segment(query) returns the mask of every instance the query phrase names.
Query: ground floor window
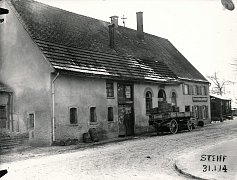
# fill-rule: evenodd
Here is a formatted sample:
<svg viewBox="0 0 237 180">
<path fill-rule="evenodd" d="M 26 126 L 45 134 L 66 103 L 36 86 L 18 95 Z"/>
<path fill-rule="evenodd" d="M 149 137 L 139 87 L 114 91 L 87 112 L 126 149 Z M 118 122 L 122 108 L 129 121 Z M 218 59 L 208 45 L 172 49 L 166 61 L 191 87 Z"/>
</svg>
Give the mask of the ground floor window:
<svg viewBox="0 0 237 180">
<path fill-rule="evenodd" d="M 190 112 L 190 106 L 185 106 L 185 112 Z"/>
<path fill-rule="evenodd" d="M 28 115 L 29 123 L 29 127 L 30 129 L 34 129 L 35 123 L 35 114 L 33 113 L 29 113 Z"/>
<path fill-rule="evenodd" d="M 71 108 L 70 109 L 70 124 L 77 124 L 77 108 L 73 107 Z"/>
<path fill-rule="evenodd" d="M 198 119 L 207 119 L 208 117 L 208 106 L 204 105 L 202 106 L 193 106 L 193 110 L 194 116 Z"/>
<path fill-rule="evenodd" d="M 6 128 L 7 122 L 6 124 L 7 118 L 6 106 L 2 106 L 4 105 L 0 106 L 0 128 Z"/>
<path fill-rule="evenodd" d="M 91 107 L 90 110 L 90 122 L 97 122 L 96 108 L 97 107 Z"/>
<path fill-rule="evenodd" d="M 146 114 L 149 114 L 152 107 L 152 93 L 149 91 L 147 91 L 146 94 Z"/>
<path fill-rule="evenodd" d="M 113 121 L 113 107 L 108 107 L 108 121 Z"/>
</svg>

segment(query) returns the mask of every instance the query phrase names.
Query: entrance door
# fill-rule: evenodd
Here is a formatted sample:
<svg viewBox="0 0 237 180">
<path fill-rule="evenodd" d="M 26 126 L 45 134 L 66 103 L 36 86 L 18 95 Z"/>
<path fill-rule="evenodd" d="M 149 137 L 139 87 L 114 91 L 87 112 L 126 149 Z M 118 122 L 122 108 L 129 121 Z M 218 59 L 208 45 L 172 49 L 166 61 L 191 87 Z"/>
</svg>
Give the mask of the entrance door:
<svg viewBox="0 0 237 180">
<path fill-rule="evenodd" d="M 119 125 L 119 135 L 121 136 L 125 136 L 133 135 L 134 133 L 134 118 L 133 95 L 133 88 L 132 84 L 130 84 L 118 83 L 118 107 Z"/>
</svg>

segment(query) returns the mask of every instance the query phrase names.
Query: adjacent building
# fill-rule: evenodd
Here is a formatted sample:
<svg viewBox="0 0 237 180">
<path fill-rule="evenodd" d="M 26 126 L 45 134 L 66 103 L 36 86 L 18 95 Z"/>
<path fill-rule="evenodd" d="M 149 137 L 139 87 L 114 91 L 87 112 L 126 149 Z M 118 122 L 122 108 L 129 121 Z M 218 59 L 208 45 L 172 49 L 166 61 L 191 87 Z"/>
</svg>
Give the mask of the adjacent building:
<svg viewBox="0 0 237 180">
<path fill-rule="evenodd" d="M 212 94 L 210 95 L 211 109 L 211 117 L 212 121 L 221 121 L 221 122 L 226 119 L 231 119 L 233 115 L 232 116 L 231 99 L 229 98 L 214 94 Z"/>
<path fill-rule="evenodd" d="M 12 110 L 7 111 L 6 122 L 13 124 L 10 129 L 29 132 L 31 143 L 44 144 L 49 144 L 56 140 L 71 138 L 76 138 L 81 140 L 83 133 L 87 132 L 89 128 L 96 128 L 102 138 L 111 138 L 119 136 L 127 136 L 155 130 L 148 125 L 149 113 L 150 108 L 158 106 L 160 101 L 166 101 L 179 108 L 179 111 L 192 111 L 202 125 L 210 122 L 210 110 L 209 83 L 199 71 L 166 39 L 143 32 L 143 12 L 137 12 L 137 30 L 130 29 L 118 25 L 118 16 L 111 16 L 111 23 L 73 13 L 30 0 L 21 1 L 17 0 L 6 0 L 0 2 L 0 6 L 9 10 L 5 23 L 0 24 L 0 41 L 1 45 L 0 54 L 0 82 L 11 90 L 0 94 L 0 97 L 6 96 L 5 101 L 0 100 L 0 107 Z M 12 122 L 18 123 L 17 129 Z"/>
</svg>

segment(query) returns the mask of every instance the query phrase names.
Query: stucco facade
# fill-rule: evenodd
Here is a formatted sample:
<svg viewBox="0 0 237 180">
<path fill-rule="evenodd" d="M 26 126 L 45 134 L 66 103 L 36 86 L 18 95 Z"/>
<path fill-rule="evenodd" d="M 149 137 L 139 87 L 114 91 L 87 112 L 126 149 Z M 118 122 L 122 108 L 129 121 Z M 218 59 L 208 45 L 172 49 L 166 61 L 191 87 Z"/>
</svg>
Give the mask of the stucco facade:
<svg viewBox="0 0 237 180">
<path fill-rule="evenodd" d="M 36 45 L 29 36 L 12 11 L 10 11 L 6 19 L 6 23 L 1 24 L 0 29 L 0 34 L 1 38 L 0 41 L 1 45 L 0 62 L 0 81 L 10 87 L 14 91 L 13 96 L 13 111 L 14 117 L 19 123 L 19 131 L 24 132 L 29 131 L 29 126 L 28 117 L 29 113 L 34 113 L 35 123 L 34 128 L 31 132 L 30 137 L 32 137 L 37 144 L 43 143 L 49 144 L 51 141 L 51 120 L 51 87 L 50 80 L 51 78 L 50 73 L 52 69 Z M 5 4 L 7 9 L 10 8 Z"/>
<path fill-rule="evenodd" d="M 114 89 L 114 97 L 110 98 L 106 97 L 106 79 L 90 78 L 60 74 L 55 82 L 55 94 L 56 132 L 56 140 L 71 138 L 77 138 L 82 140 L 83 133 L 87 133 L 90 128 L 96 128 L 101 134 L 101 138 L 112 138 L 120 135 L 119 124 L 117 86 L 120 81 L 112 81 Z M 152 107 L 158 107 L 159 101 L 158 94 L 161 89 L 165 92 L 166 100 L 168 103 L 172 103 L 172 93 L 176 93 L 176 105 L 180 110 L 181 112 L 188 111 L 184 108 L 189 105 L 192 112 L 194 106 L 208 106 L 208 116 L 201 119 L 199 117 L 198 121 L 202 121 L 206 124 L 210 122 L 209 94 L 203 95 L 193 95 L 195 94 L 185 95 L 183 91 L 183 84 L 164 85 L 155 83 L 132 83 L 134 90 L 133 96 L 134 112 L 134 126 L 133 124 L 134 134 L 144 133 L 154 131 L 153 127 L 149 126 L 148 122 L 149 118 L 149 114 L 146 113 L 146 92 L 149 91 L 152 93 Z M 70 108 L 77 108 L 77 124 L 70 124 Z M 97 122 L 90 122 L 90 107 L 96 107 L 97 118 Z M 113 107 L 113 121 L 108 121 L 108 107 Z M 199 97 L 205 98 L 205 102 L 195 102 L 195 98 L 201 98 Z M 202 85 L 208 88 L 208 84 L 192 83 L 188 83 L 192 85 Z"/>
<path fill-rule="evenodd" d="M 0 25 L 0 81 L 12 90 L 9 103 L 9 95 L 1 95 L 0 105 L 7 103 L 12 107 L 8 118 L 16 124 L 11 125 L 12 131 L 29 132 L 30 142 L 40 145 L 51 144 L 53 140 L 77 139 L 82 140 L 83 135 L 91 128 L 96 128 L 101 139 L 122 136 L 128 136 L 153 131 L 153 127 L 148 125 L 149 115 L 148 108 L 157 107 L 161 101 L 165 101 L 180 109 L 178 111 L 195 111 L 197 118 L 205 124 L 210 122 L 210 110 L 209 87 L 208 82 L 168 40 L 144 33 L 143 39 L 137 35 L 135 30 L 119 27 L 114 31 L 118 37 L 113 48 L 109 44 L 108 23 L 91 18 L 66 12 L 34 1 L 24 1 L 8 0 L 8 3 L 0 2 L 1 7 L 9 9 L 9 13 L 6 17 L 4 23 Z M 186 89 L 196 87 L 205 87 L 202 93 Z M 180 76 L 189 78 L 188 82 L 183 80 Z M 89 36 L 82 36 L 88 32 Z"/>
</svg>

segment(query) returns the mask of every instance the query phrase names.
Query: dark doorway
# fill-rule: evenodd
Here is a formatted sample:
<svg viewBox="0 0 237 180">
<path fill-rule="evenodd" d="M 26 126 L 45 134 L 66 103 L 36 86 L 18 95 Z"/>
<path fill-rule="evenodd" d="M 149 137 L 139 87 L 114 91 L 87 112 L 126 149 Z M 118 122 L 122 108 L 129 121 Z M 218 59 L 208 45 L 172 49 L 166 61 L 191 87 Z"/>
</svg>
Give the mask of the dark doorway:
<svg viewBox="0 0 237 180">
<path fill-rule="evenodd" d="M 118 109 L 119 127 L 119 136 L 129 136 L 134 134 L 134 113 L 133 94 L 133 85 L 131 84 L 122 83 L 118 83 Z"/>
</svg>

